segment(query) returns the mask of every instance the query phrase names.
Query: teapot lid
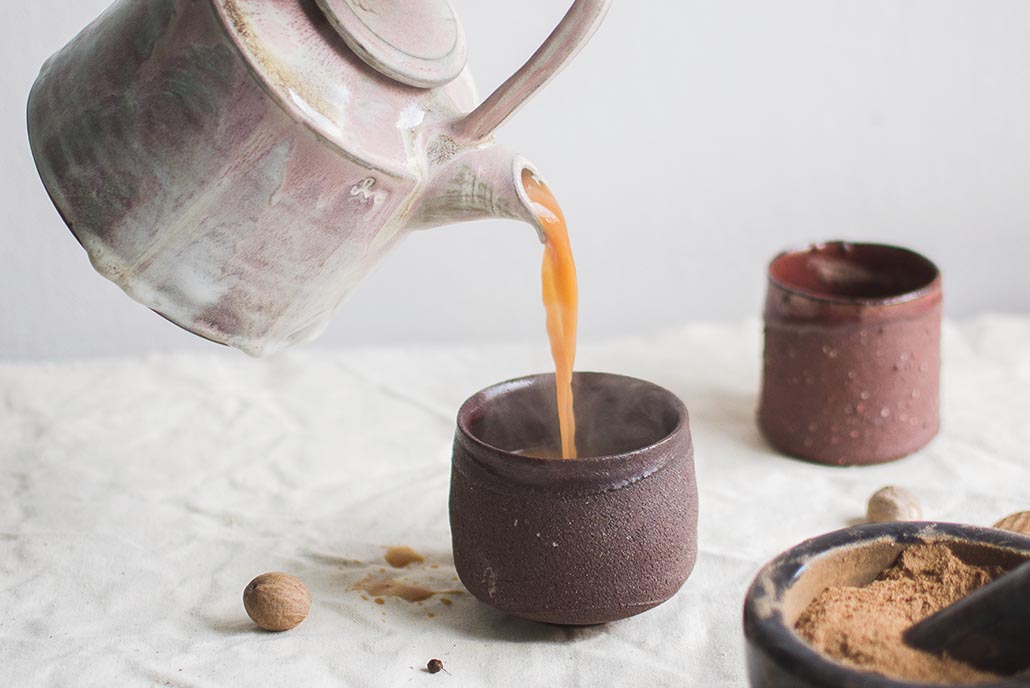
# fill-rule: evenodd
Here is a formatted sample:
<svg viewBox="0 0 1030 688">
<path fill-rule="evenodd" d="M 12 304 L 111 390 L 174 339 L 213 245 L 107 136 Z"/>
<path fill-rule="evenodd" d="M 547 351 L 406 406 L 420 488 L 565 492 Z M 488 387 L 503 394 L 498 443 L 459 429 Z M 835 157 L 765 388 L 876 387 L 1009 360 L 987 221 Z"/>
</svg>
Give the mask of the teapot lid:
<svg viewBox="0 0 1030 688">
<path fill-rule="evenodd" d="M 416 87 L 427 88 L 441 86 L 454 80 L 466 66 L 467 52 L 463 29 L 448 0 L 315 0 L 331 24 L 355 54 L 375 70 L 399 82 Z"/>
</svg>

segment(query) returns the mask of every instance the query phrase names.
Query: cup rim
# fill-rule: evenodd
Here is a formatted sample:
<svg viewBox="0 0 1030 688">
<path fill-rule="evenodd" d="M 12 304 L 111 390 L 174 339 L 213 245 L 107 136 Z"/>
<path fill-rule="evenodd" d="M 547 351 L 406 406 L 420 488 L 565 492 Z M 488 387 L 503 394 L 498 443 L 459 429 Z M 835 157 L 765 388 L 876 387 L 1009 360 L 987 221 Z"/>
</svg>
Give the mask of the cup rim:
<svg viewBox="0 0 1030 688">
<path fill-rule="evenodd" d="M 859 306 L 892 306 L 911 302 L 938 291 L 942 281 L 940 268 L 933 261 L 915 250 L 891 244 L 874 242 L 859 242 L 837 239 L 825 241 L 815 242 L 782 250 L 767 265 L 767 279 L 770 284 L 786 292 L 814 301 L 832 304 Z M 787 257 L 826 249 L 831 246 L 885 249 L 922 261 L 932 270 L 933 278 L 918 288 L 886 297 L 860 297 L 838 296 L 814 292 L 776 278 L 773 274 L 773 268 L 778 262 Z"/>
<path fill-rule="evenodd" d="M 957 684 L 926 683 L 894 678 L 846 666 L 823 655 L 797 635 L 784 621 L 780 608 L 784 596 L 812 561 L 833 553 L 886 541 L 907 545 L 930 541 L 980 544 L 1030 557 L 1030 537 L 998 529 L 958 523 L 925 521 L 868 524 L 848 527 L 806 540 L 778 555 L 762 567 L 749 587 L 744 604 L 744 633 L 749 651 L 759 649 L 780 666 L 793 667 L 799 679 L 809 679 L 813 685 L 845 685 L 866 688 L 946 688 Z M 975 685 L 982 688 L 1015 688 L 1026 680 L 1017 676 Z"/>
<path fill-rule="evenodd" d="M 625 452 L 607 454 L 599 456 L 585 456 L 574 459 L 533 457 L 502 449 L 483 440 L 474 434 L 469 426 L 473 410 L 483 403 L 491 395 L 496 396 L 540 384 L 541 380 L 554 377 L 554 373 L 537 373 L 514 378 L 493 384 L 476 392 L 463 402 L 457 413 L 457 426 L 461 437 L 489 455 L 522 465 L 543 467 L 564 466 L 591 466 L 598 470 L 613 462 L 625 462 L 629 459 L 652 456 L 666 445 L 672 444 L 689 426 L 689 412 L 683 401 L 668 389 L 647 380 L 619 374 L 589 371 L 574 371 L 574 379 L 594 377 L 610 380 L 622 380 L 645 385 L 662 395 L 678 415 L 674 428 L 653 443 Z"/>
</svg>

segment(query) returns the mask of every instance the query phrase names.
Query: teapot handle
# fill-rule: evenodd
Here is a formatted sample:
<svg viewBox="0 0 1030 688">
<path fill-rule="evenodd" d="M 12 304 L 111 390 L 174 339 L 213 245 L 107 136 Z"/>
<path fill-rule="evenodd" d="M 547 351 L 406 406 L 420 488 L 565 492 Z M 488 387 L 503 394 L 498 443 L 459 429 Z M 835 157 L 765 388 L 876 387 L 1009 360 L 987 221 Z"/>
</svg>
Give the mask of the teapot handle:
<svg viewBox="0 0 1030 688">
<path fill-rule="evenodd" d="M 575 0 L 573 5 L 552 33 L 523 66 L 501 85 L 483 102 L 455 125 L 454 132 L 457 139 L 476 143 L 488 137 L 513 114 L 533 95 L 544 86 L 574 58 L 602 23 L 610 7 L 612 0 Z"/>
</svg>

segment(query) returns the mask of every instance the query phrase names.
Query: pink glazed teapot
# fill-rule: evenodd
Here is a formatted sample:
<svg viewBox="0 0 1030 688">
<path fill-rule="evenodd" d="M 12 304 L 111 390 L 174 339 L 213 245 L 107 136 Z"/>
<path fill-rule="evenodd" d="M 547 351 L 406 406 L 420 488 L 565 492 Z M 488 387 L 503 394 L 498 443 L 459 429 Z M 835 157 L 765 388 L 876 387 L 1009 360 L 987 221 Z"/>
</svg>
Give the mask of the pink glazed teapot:
<svg viewBox="0 0 1030 688">
<path fill-rule="evenodd" d="M 611 0 L 576 0 L 564 19 L 528 62 L 479 106 L 468 68 L 463 30 L 448 0 L 119 0 L 44 65 L 29 97 L 28 134 L 39 173 L 54 203 L 98 270 L 136 300 L 189 331 L 258 356 L 319 336 L 348 292 L 409 230 L 486 217 L 506 217 L 536 223 L 521 183 L 521 172 L 532 164 L 492 142 L 492 132 L 570 61 L 603 20 Z"/>
</svg>

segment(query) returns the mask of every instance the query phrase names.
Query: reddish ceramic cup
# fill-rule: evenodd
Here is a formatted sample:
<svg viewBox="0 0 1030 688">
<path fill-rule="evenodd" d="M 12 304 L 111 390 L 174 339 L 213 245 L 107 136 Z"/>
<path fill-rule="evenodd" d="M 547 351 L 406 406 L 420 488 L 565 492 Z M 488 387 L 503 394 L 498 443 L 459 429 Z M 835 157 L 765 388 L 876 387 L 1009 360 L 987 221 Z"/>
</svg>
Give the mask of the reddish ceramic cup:
<svg viewBox="0 0 1030 688">
<path fill-rule="evenodd" d="M 515 616 L 560 625 L 591 625 L 617 620 L 649 610 L 673 596 L 688 578 L 696 559 L 697 497 L 687 410 L 677 396 L 649 382 L 611 374 L 576 373 L 573 383 L 577 415 L 577 443 L 582 459 L 527 457 L 520 450 L 559 447 L 554 375 L 538 375 L 501 383 L 472 396 L 460 409 L 454 446 L 450 501 L 450 519 L 455 567 L 465 587 L 482 602 Z"/>
<path fill-rule="evenodd" d="M 920 449 L 936 435 L 939 425 L 940 326 L 942 294 L 940 272 L 932 262 L 911 250 L 885 245 L 830 242 L 780 254 L 769 265 L 765 318 L 765 347 L 763 381 L 758 418 L 761 431 L 774 447 L 790 456 L 833 465 L 867 465 L 895 460 Z"/>
</svg>

